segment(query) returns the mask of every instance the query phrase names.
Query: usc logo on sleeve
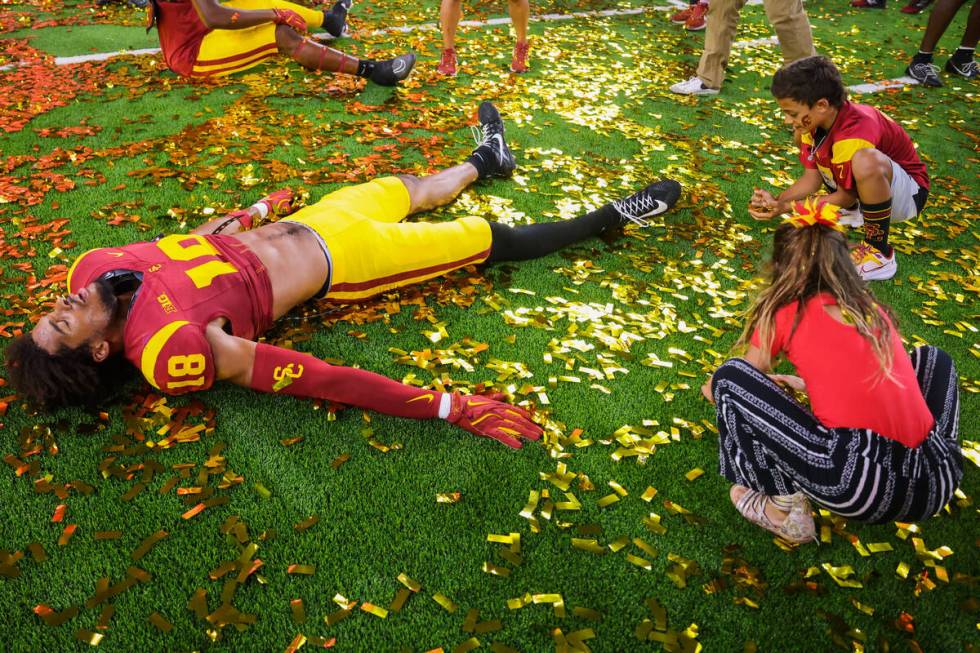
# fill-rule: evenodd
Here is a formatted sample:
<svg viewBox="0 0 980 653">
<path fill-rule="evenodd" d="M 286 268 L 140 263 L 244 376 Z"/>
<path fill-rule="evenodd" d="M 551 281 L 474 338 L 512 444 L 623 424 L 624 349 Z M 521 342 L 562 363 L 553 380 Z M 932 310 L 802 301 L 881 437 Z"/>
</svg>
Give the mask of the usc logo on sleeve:
<svg viewBox="0 0 980 653">
<path fill-rule="evenodd" d="M 302 377 L 304 370 L 303 364 L 297 364 L 295 369 L 293 362 L 283 366 L 277 366 L 272 373 L 275 380 L 273 387 L 273 392 L 278 392 L 291 384 L 296 380 Z"/>
</svg>

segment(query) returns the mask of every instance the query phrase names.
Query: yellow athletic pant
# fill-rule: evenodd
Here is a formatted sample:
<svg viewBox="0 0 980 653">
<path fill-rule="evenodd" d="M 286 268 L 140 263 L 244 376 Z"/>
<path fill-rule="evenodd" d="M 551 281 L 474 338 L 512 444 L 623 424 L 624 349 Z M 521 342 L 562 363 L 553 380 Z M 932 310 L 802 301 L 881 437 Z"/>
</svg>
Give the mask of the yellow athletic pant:
<svg viewBox="0 0 980 653">
<path fill-rule="evenodd" d="M 482 262 L 490 255 L 491 231 L 488 222 L 482 218 L 468 217 L 441 223 L 400 223 L 410 211 L 410 198 L 406 186 L 396 177 L 384 177 L 364 184 L 346 187 L 327 195 L 318 202 L 291 215 L 287 220 L 305 225 L 318 234 L 330 257 L 331 277 L 327 298 L 344 302 L 356 301 L 393 289 L 417 283 L 465 266 Z"/>
<path fill-rule="evenodd" d="M 248 28 L 235 30 L 216 29 L 207 34 L 202 41 L 197 58 L 192 71 L 192 76 L 222 76 L 238 72 L 255 66 L 278 53 L 275 34 L 276 25 L 270 22 Z M 281 0 L 230 0 L 221 4 L 230 8 L 246 10 L 265 10 L 277 8 L 293 10 L 303 18 L 309 28 L 321 27 L 324 17 L 322 10 L 309 8 Z"/>
</svg>

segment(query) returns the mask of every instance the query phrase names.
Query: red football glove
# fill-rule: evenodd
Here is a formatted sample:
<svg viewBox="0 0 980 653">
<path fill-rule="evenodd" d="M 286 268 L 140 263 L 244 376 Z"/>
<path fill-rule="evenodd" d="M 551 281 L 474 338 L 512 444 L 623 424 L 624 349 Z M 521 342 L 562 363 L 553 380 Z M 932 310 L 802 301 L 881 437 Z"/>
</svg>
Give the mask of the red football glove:
<svg viewBox="0 0 980 653">
<path fill-rule="evenodd" d="M 529 413 L 523 409 L 503 402 L 504 395 L 500 393 L 487 396 L 466 396 L 453 392 L 450 414 L 446 420 L 473 434 L 494 439 L 512 448 L 521 448 L 522 444 L 518 436 L 533 440 L 541 439 L 543 429 L 533 422 Z"/>
<path fill-rule="evenodd" d="M 301 33 L 307 32 L 307 26 L 304 19 L 297 12 L 287 9 L 274 8 L 273 11 L 275 15 L 273 22 L 278 25 L 286 25 Z"/>
</svg>

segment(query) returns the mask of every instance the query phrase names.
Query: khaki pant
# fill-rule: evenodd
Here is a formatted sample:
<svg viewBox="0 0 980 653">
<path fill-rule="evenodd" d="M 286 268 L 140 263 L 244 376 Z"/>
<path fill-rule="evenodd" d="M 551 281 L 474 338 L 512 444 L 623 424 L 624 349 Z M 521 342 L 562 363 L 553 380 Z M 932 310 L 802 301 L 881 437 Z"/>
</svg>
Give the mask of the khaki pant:
<svg viewBox="0 0 980 653">
<path fill-rule="evenodd" d="M 724 72 L 735 35 L 740 10 L 748 0 L 711 0 L 707 20 L 704 51 L 700 60 L 697 74 L 704 84 L 713 88 L 720 88 L 724 79 Z M 815 54 L 810 26 L 801 0 L 764 0 L 764 6 L 767 17 L 777 35 L 785 63 L 789 63 Z"/>
</svg>

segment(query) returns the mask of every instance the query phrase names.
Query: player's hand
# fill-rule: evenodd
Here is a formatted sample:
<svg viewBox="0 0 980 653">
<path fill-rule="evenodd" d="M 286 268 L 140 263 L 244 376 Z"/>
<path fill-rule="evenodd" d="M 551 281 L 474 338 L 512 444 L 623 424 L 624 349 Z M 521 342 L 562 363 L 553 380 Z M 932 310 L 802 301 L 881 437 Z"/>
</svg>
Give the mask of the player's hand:
<svg viewBox="0 0 980 653">
<path fill-rule="evenodd" d="M 793 375 L 777 374 L 769 374 L 768 377 L 778 384 L 786 386 L 798 392 L 806 392 L 806 386 L 805 382 L 801 377 Z"/>
<path fill-rule="evenodd" d="M 756 188 L 751 196 L 748 209 L 750 216 L 757 220 L 768 220 L 774 218 L 782 212 L 780 209 L 780 203 L 769 191 Z"/>
<path fill-rule="evenodd" d="M 487 396 L 478 395 L 466 396 L 453 392 L 450 414 L 447 420 L 471 433 L 496 440 L 512 448 L 521 448 L 522 444 L 520 437 L 535 441 L 541 438 L 543 429 L 532 421 L 530 414 L 523 409 L 503 402 L 504 395 L 500 393 Z"/>
<path fill-rule="evenodd" d="M 273 22 L 278 25 L 286 25 L 301 33 L 307 32 L 307 26 L 305 21 L 297 12 L 287 9 L 275 8 L 273 11 L 275 15 Z"/>
</svg>

